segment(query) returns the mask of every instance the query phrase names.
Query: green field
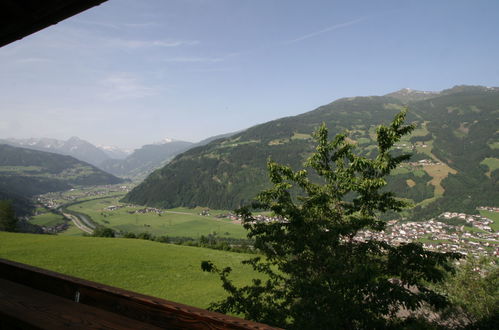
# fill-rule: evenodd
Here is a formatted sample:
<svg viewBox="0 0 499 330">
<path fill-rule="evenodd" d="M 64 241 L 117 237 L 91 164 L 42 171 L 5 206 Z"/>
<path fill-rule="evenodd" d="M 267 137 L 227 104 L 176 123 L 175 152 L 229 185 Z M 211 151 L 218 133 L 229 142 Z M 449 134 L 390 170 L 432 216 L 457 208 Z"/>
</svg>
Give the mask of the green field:
<svg viewBox="0 0 499 330">
<path fill-rule="evenodd" d="M 498 232 L 499 230 L 499 212 L 494 212 L 483 210 L 481 210 L 479 211 L 481 215 L 490 219 L 494 221 L 490 226 L 494 232 Z"/>
<path fill-rule="evenodd" d="M 45 226 L 55 226 L 59 224 L 64 223 L 65 221 L 64 217 L 62 215 L 50 212 L 46 212 L 32 217 L 30 220 L 31 223 L 36 225 Z"/>
<path fill-rule="evenodd" d="M 74 225 L 72 221 L 68 222 L 69 227 L 65 231 L 58 233 L 58 235 L 69 236 L 83 236 L 84 232 Z"/>
<path fill-rule="evenodd" d="M 192 209 L 180 208 L 169 210 L 160 215 L 154 213 L 140 214 L 130 214 L 130 212 L 145 208 L 137 206 L 129 206 L 113 211 L 105 210 L 109 205 L 121 205 L 116 197 L 105 198 L 92 200 L 83 203 L 72 205 L 67 209 L 89 215 L 93 221 L 116 230 L 136 233 L 147 232 L 157 236 L 178 236 L 198 238 L 202 235 L 207 235 L 216 232 L 220 236 L 225 237 L 242 238 L 246 238 L 246 230 L 240 225 L 225 219 L 219 219 L 213 216 L 224 212 L 219 210 L 210 211 L 210 216 L 200 216 L 201 208 Z"/>
<path fill-rule="evenodd" d="M 79 237 L 68 237 L 48 235 L 23 234 L 0 232 L 0 257 L 32 265 L 70 275 L 190 305 L 206 308 L 210 302 L 222 298 L 224 293 L 217 275 L 201 271 L 200 264 L 202 260 L 210 260 L 220 267 L 230 266 L 233 270 L 233 277 L 238 284 L 248 283 L 254 274 L 250 267 L 241 265 L 240 261 L 248 258 L 248 255 L 201 248 L 174 245 L 142 240 L 130 239 Z"/>
<path fill-rule="evenodd" d="M 491 173 L 497 169 L 499 169 L 499 160 L 498 158 L 494 158 L 488 157 L 490 158 L 485 158 L 480 164 L 486 165 L 489 169 L 489 170 L 487 173 L 487 174 L 490 178 Z"/>
</svg>

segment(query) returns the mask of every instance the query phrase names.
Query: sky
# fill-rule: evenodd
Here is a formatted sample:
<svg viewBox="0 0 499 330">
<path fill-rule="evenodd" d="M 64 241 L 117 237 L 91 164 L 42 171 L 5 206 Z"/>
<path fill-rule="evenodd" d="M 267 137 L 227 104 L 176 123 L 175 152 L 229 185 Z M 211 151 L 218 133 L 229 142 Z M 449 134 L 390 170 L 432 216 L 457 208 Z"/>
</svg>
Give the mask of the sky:
<svg viewBox="0 0 499 330">
<path fill-rule="evenodd" d="M 469 0 L 368 1 L 296 0 L 110 0 L 105 3 L 0 49 L 0 138 L 47 137 L 61 139 L 77 136 L 94 144 L 134 148 L 166 138 L 195 142 L 214 135 L 236 131 L 274 119 L 300 114 L 343 97 L 381 95 L 403 88 L 437 91 L 461 84 L 499 86 L 499 1 Z"/>
</svg>

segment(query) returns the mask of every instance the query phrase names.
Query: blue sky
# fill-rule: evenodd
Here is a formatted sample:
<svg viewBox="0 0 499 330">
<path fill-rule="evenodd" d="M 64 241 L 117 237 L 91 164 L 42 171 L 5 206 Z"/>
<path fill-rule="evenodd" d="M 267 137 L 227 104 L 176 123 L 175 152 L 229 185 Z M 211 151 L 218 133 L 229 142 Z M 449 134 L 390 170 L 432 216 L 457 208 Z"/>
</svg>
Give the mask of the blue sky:
<svg viewBox="0 0 499 330">
<path fill-rule="evenodd" d="M 220 0 L 109 0 L 108 2 L 0 49 L 0 137 L 50 137 L 62 139 L 77 136 L 96 144 L 136 147 L 168 137 L 195 142 L 210 136 L 238 130 L 277 118 L 302 113 L 342 97 L 385 94 L 406 87 L 423 90 L 440 90 L 460 84 L 499 86 L 499 0 L 368 1 Z"/>
</svg>

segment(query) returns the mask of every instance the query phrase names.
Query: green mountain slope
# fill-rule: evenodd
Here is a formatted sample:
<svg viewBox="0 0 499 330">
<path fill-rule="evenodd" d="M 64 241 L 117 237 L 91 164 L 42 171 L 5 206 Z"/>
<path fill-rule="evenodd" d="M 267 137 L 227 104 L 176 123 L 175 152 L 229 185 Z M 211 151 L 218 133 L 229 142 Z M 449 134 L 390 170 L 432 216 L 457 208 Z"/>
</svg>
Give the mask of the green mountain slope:
<svg viewBox="0 0 499 330">
<path fill-rule="evenodd" d="M 57 191 L 69 189 L 76 185 L 94 185 L 115 184 L 124 181 L 89 164 L 78 160 L 70 156 L 66 156 L 53 153 L 9 146 L 10 145 L 0 145 L 0 189 L 1 195 L 23 197 L 27 197 L 52 191 Z"/>
<path fill-rule="evenodd" d="M 410 107 L 408 121 L 416 123 L 418 128 L 398 145 L 396 152 L 410 152 L 414 154 L 410 162 L 397 169 L 389 181 L 389 188 L 395 190 L 400 196 L 414 201 L 417 215 L 433 214 L 441 209 L 451 208 L 456 211 L 473 211 L 477 205 L 493 205 L 499 202 L 498 170 L 489 168 L 499 159 L 497 127 L 499 123 L 499 89 L 459 86 L 442 92 L 398 96 L 396 92 L 385 96 L 361 97 L 341 99 L 312 111 L 297 116 L 284 118 L 256 126 L 227 138 L 215 141 L 205 146 L 194 148 L 178 156 L 163 168 L 152 173 L 148 178 L 125 197 L 128 202 L 164 207 L 193 206 L 232 209 L 250 200 L 267 185 L 266 161 L 269 157 L 298 169 L 313 149 L 311 133 L 323 121 L 329 126 L 331 136 L 348 129 L 351 140 L 363 153 L 372 156 L 376 125 L 390 121 L 406 102 Z"/>
</svg>

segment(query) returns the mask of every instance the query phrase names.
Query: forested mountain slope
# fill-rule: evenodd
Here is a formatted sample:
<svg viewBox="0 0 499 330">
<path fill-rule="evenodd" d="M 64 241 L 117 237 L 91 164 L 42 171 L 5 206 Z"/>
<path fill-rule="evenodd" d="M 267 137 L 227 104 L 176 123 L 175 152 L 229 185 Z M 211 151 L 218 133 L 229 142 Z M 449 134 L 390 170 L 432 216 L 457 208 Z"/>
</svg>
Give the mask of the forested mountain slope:
<svg viewBox="0 0 499 330">
<path fill-rule="evenodd" d="M 388 123 L 404 104 L 409 104 L 408 121 L 416 123 L 418 128 L 398 145 L 396 152 L 413 152 L 411 161 L 396 169 L 389 181 L 389 187 L 397 192 L 399 196 L 413 200 L 417 216 L 426 216 L 443 210 L 464 211 L 473 211 L 477 205 L 494 205 L 499 203 L 498 169 L 499 155 L 499 89 L 476 86 L 458 86 L 441 92 L 423 92 L 404 90 L 384 96 L 345 98 L 300 115 L 276 120 L 255 126 L 224 139 L 214 141 L 207 145 L 191 149 L 179 155 L 163 168 L 152 173 L 148 178 L 125 197 L 127 202 L 165 207 L 188 206 L 205 206 L 213 208 L 232 209 L 251 200 L 257 193 L 267 186 L 266 160 L 270 158 L 298 169 L 313 149 L 312 131 L 324 121 L 329 128 L 331 137 L 348 129 L 350 138 L 364 154 L 373 156 L 376 126 L 382 123 Z"/>
<path fill-rule="evenodd" d="M 104 172 L 89 164 L 78 160 L 70 156 L 66 156 L 53 153 L 9 146 L 0 144 L 0 196 L 11 196 L 16 200 L 38 194 L 69 189 L 76 185 L 95 185 L 114 184 L 122 182 L 123 180 Z"/>
</svg>

